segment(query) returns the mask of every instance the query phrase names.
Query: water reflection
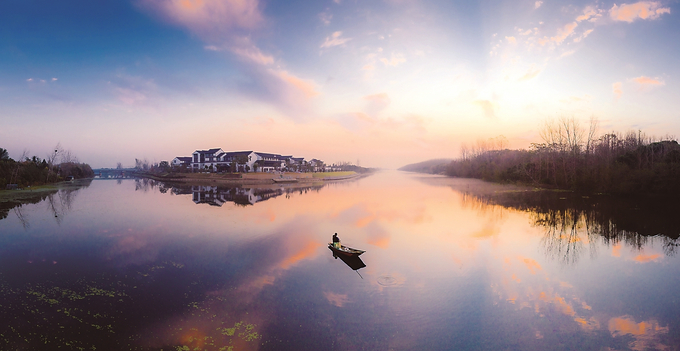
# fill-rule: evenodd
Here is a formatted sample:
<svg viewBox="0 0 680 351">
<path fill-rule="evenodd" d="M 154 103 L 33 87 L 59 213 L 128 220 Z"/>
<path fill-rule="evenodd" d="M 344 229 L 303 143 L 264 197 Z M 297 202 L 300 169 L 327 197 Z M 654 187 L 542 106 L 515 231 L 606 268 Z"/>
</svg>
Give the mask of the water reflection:
<svg viewBox="0 0 680 351">
<path fill-rule="evenodd" d="M 30 215 L 24 211 L 24 207 L 31 204 L 45 203 L 49 211 L 57 224 L 61 223 L 64 217 L 72 208 L 73 203 L 80 190 L 90 187 L 92 179 L 85 179 L 72 182 L 56 184 L 55 188 L 47 190 L 41 189 L 34 191 L 28 191 L 24 190 L 20 193 L 7 194 L 11 196 L 8 200 L 0 202 L 0 220 L 7 218 L 10 210 L 12 210 L 25 230 L 30 228 Z"/>
<path fill-rule="evenodd" d="M 545 230 L 542 242 L 546 254 L 564 264 L 575 264 L 584 254 L 597 255 L 599 240 L 615 248 L 622 243 L 639 251 L 643 251 L 644 247 L 653 241 L 661 242 L 665 256 L 673 256 L 678 251 L 680 230 L 680 204 L 667 198 L 619 197 L 600 195 L 588 196 L 566 192 L 546 191 L 538 191 L 530 188 L 492 184 L 474 180 L 456 180 L 449 178 L 431 178 L 423 177 L 418 180 L 429 184 L 449 187 L 462 193 L 462 206 L 499 218 L 503 217 L 503 210 L 499 206 L 529 213 L 532 224 Z M 637 260 L 654 259 L 653 255 L 638 255 Z"/>
<path fill-rule="evenodd" d="M 282 184 L 276 185 L 264 184 L 257 186 L 220 186 L 177 184 L 167 183 L 143 178 L 145 179 L 135 179 L 135 191 L 147 192 L 156 189 L 163 194 L 169 192 L 175 195 L 191 195 L 192 201 L 196 204 L 206 204 L 211 206 L 222 207 L 225 203 L 230 202 L 238 206 L 248 206 L 280 196 L 284 195 L 288 198 L 295 194 L 303 195 L 310 191 L 317 191 L 332 183 L 319 182 L 310 185 L 298 184 Z"/>
<path fill-rule="evenodd" d="M 158 349 L 323 350 L 577 349 L 674 349 L 680 345 L 680 311 L 675 297 L 680 290 L 678 257 L 665 257 L 658 238 L 651 238 L 639 248 L 623 240 L 605 242 L 585 212 L 533 211 L 527 207 L 507 206 L 466 189 L 476 188 L 475 182 L 457 184 L 464 191 L 451 191 L 445 183 L 428 183 L 396 172 L 375 175 L 353 183 L 329 184 L 322 189 L 292 190 L 246 206 L 229 206 L 226 195 L 237 193 L 230 189 L 170 185 L 147 180 L 97 181 L 73 201 L 58 225 L 47 201 L 22 207 L 31 224 L 26 230 L 14 214 L 0 222 L 0 316 L 0 349 Z M 580 244 L 578 256 L 598 251 L 598 256 L 565 265 L 545 254 L 548 226 L 559 243 L 561 236 Z M 337 260 L 326 251 L 328 236 L 339 231 L 344 240 L 367 250 L 362 262 Z M 195 205 L 193 190 L 224 196 L 223 206 Z M 60 198 L 55 193 L 54 206 L 59 209 Z"/>
<path fill-rule="evenodd" d="M 357 271 L 362 268 L 366 267 L 365 263 L 363 262 L 359 256 L 355 256 L 341 255 L 336 254 L 334 250 L 329 247 L 329 249 L 332 253 L 333 258 L 336 259 L 340 258 L 342 262 L 343 262 L 354 271 Z"/>
</svg>

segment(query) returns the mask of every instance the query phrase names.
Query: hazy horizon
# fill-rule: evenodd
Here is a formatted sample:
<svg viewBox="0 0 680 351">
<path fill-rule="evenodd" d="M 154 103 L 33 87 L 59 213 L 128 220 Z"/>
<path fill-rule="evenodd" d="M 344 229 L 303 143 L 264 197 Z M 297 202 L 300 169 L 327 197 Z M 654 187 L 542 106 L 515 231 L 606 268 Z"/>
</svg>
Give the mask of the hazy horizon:
<svg viewBox="0 0 680 351">
<path fill-rule="evenodd" d="M 41 0 L 0 3 L 0 144 L 15 160 L 24 152 L 44 158 L 57 143 L 94 168 L 134 165 L 135 157 L 155 162 L 190 155 L 196 149 L 251 150 L 322 159 L 328 164 L 346 161 L 368 167 L 395 168 L 427 160 L 458 157 L 461 144 L 504 135 L 510 148 L 528 148 L 532 142 L 540 142 L 539 125 L 548 118 L 573 117 L 586 125 L 591 116 L 598 118 L 600 132 L 638 130 L 657 137 L 680 135 L 678 67 L 680 27 L 677 2 L 663 1 L 496 1 L 492 2 L 391 0 L 366 3 L 346 0 L 277 2 L 250 0 L 183 0 L 79 1 L 53 2 Z"/>
</svg>

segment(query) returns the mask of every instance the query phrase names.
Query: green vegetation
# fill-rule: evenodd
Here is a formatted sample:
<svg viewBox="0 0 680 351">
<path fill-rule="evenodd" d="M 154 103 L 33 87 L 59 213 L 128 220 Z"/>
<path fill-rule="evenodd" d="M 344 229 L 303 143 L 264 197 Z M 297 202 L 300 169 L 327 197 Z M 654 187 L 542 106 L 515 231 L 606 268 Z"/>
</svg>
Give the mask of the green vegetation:
<svg viewBox="0 0 680 351">
<path fill-rule="evenodd" d="M 65 151 L 58 145 L 53 153 L 49 154 L 46 159 L 42 159 L 36 156 L 28 157 L 25 152 L 17 161 L 10 158 L 6 149 L 0 147 L 0 190 L 6 189 L 8 184 L 17 184 L 17 188 L 23 188 L 29 186 L 43 185 L 65 180 L 70 178 L 75 179 L 94 177 L 94 173 L 89 165 L 84 163 L 79 163 L 76 157 L 72 156 L 71 151 Z M 59 157 L 61 163 L 55 163 Z"/>
<path fill-rule="evenodd" d="M 546 122 L 541 132 L 544 143 L 532 144 L 531 150 L 512 150 L 504 149 L 504 140 L 498 138 L 487 141 L 478 141 L 476 145 L 470 147 L 463 145 L 461 158 L 450 163 L 445 169 L 448 176 L 478 178 L 490 181 L 523 183 L 563 189 L 592 192 L 625 194 L 644 193 L 675 195 L 680 194 L 680 144 L 670 136 L 660 140 L 654 140 L 640 132 L 629 132 L 623 135 L 612 132 L 596 137 L 597 121 L 592 119 L 590 127 L 586 132 L 574 118 L 562 118 L 555 121 Z"/>
</svg>

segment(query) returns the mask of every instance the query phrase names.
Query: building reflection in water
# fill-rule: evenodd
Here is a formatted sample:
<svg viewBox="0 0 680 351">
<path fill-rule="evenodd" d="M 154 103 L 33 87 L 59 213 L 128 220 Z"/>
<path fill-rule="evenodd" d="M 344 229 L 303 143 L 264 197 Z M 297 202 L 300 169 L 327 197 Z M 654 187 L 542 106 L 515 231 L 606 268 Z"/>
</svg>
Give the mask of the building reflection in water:
<svg viewBox="0 0 680 351">
<path fill-rule="evenodd" d="M 294 193 L 298 193 L 302 194 L 308 191 L 318 191 L 326 185 L 324 184 L 318 185 L 299 187 L 283 187 L 277 186 L 255 187 L 226 187 L 195 185 L 191 186 L 172 186 L 172 193 L 176 195 L 184 194 L 192 196 L 192 201 L 197 204 L 206 204 L 219 207 L 223 206 L 225 203 L 230 202 L 240 206 L 249 206 L 273 198 L 284 195 L 287 197 Z"/>
</svg>

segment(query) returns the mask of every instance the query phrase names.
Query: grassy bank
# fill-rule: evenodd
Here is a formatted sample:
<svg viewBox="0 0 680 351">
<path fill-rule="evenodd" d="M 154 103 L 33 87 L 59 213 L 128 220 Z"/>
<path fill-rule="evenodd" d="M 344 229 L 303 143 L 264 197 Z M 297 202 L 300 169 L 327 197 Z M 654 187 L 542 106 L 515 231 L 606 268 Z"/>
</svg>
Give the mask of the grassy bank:
<svg viewBox="0 0 680 351">
<path fill-rule="evenodd" d="M 228 173 L 224 174 L 210 173 L 163 173 L 159 174 L 145 173 L 137 173 L 138 176 L 161 181 L 186 183 L 201 184 L 226 183 L 237 184 L 256 184 L 273 183 L 273 178 L 277 178 L 281 175 L 278 173 L 261 173 L 255 172 L 253 173 Z M 353 171 L 342 171 L 338 172 L 301 173 L 293 172 L 286 172 L 282 173 L 283 177 L 293 178 L 303 182 L 315 181 L 356 176 L 358 174 Z"/>
</svg>

